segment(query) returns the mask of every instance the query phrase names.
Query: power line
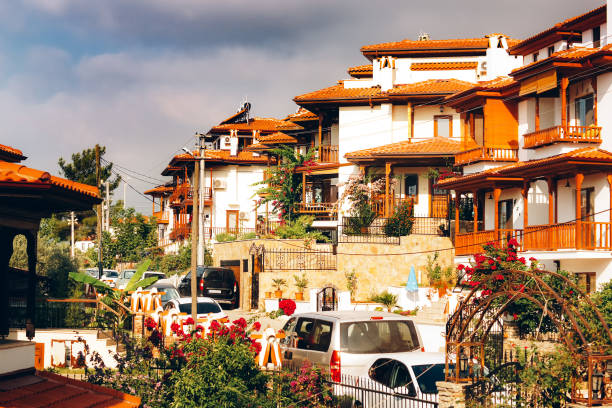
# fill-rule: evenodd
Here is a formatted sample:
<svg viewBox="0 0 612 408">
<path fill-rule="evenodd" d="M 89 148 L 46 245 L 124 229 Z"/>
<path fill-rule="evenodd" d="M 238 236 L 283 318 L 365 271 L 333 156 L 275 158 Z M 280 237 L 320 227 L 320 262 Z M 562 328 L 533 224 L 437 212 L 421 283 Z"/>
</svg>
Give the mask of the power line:
<svg viewBox="0 0 612 408">
<path fill-rule="evenodd" d="M 160 183 L 164 183 L 168 181 L 166 180 L 161 180 L 138 172 L 134 170 L 132 170 L 128 168 L 118 164 L 116 162 L 112 162 L 103 158 L 101 159 L 108 163 L 120 168 L 125 172 L 129 173 L 133 173 L 140 176 L 154 180 Z"/>
</svg>

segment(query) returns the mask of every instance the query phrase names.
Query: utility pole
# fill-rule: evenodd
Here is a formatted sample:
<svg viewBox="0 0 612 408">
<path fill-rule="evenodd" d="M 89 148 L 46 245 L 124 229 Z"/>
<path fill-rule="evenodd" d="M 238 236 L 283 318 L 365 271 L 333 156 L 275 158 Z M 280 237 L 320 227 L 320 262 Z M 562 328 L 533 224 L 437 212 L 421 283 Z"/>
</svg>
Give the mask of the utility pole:
<svg viewBox="0 0 612 408">
<path fill-rule="evenodd" d="M 191 305 L 192 317 L 196 326 L 197 324 L 197 286 L 198 246 L 198 236 L 199 230 L 198 226 L 199 216 L 199 195 L 200 157 L 194 157 L 195 159 L 194 163 L 193 180 L 192 186 L 193 190 L 192 215 L 191 228 L 191 294 L 192 300 Z"/>
<path fill-rule="evenodd" d="M 199 156 L 200 170 L 199 191 L 200 189 L 199 210 L 199 225 L 198 233 L 197 264 L 202 267 L 205 263 L 205 232 L 204 234 L 205 218 L 204 203 L 206 194 L 205 183 L 205 153 L 204 136 L 201 134 L 197 134 L 198 138 Z"/>
<path fill-rule="evenodd" d="M 105 217 L 106 224 L 105 229 L 106 231 L 110 231 L 110 207 L 111 201 L 110 203 L 109 188 L 109 181 L 107 180 L 105 184 L 106 184 L 106 219 Z"/>
<path fill-rule="evenodd" d="M 97 227 L 98 261 L 98 278 L 102 277 L 102 204 L 97 204 Z M 95 147 L 96 167 L 96 185 L 99 190 L 101 186 L 100 183 L 101 172 L 100 159 L 100 147 L 97 143 Z"/>
<path fill-rule="evenodd" d="M 75 219 L 75 215 L 74 211 L 70 211 L 71 221 L 71 258 L 75 258 L 75 238 L 74 231 Z"/>
</svg>

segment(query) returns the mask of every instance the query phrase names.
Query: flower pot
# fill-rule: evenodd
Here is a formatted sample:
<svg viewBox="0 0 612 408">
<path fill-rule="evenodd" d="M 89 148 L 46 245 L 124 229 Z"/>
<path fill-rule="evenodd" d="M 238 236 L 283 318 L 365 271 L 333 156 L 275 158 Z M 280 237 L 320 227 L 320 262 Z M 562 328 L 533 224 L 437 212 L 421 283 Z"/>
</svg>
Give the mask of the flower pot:
<svg viewBox="0 0 612 408">
<path fill-rule="evenodd" d="M 265 298 L 268 298 L 266 299 L 272 298 L 272 292 L 265 292 Z"/>
<path fill-rule="evenodd" d="M 275 297 L 277 298 L 281 298 L 282 296 L 282 290 L 276 290 L 274 293 Z"/>
<path fill-rule="evenodd" d="M 446 295 L 447 290 L 446 287 L 440 287 L 439 286 L 438 291 L 439 298 L 441 298 Z"/>
<path fill-rule="evenodd" d="M 368 234 L 368 227 L 360 227 L 360 233 L 363 234 Z"/>
<path fill-rule="evenodd" d="M 303 301 L 304 299 L 303 292 L 296 292 L 295 295 L 295 300 L 298 301 Z"/>
</svg>

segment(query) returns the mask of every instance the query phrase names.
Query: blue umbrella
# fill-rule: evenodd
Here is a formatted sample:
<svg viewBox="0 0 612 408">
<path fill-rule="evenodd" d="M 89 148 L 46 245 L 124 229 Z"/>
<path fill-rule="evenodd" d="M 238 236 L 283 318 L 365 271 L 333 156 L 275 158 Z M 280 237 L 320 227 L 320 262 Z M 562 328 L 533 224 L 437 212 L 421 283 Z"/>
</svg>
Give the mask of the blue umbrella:
<svg viewBox="0 0 612 408">
<path fill-rule="evenodd" d="M 418 284 L 415 271 L 414 266 L 411 266 L 411 268 L 409 276 L 406 285 L 406 291 L 409 292 L 414 292 L 418 291 Z"/>
</svg>

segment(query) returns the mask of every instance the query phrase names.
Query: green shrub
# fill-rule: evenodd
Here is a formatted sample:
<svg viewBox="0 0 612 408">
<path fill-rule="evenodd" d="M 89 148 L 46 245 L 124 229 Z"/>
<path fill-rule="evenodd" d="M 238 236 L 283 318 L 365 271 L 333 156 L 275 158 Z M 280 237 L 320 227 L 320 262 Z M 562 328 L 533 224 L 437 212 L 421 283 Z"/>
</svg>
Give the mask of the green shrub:
<svg viewBox="0 0 612 408">
<path fill-rule="evenodd" d="M 382 304 L 386 307 L 389 312 L 397 305 L 398 300 L 398 296 L 390 293 L 386 290 L 376 295 L 373 295 L 370 300 L 373 302 Z"/>
<path fill-rule="evenodd" d="M 257 238 L 257 234 L 254 232 L 247 232 L 249 233 L 244 233 L 240 235 L 239 235 L 238 239 L 243 240 L 255 239 Z"/>
<path fill-rule="evenodd" d="M 409 235 L 411 233 L 414 222 L 413 211 L 413 204 L 410 202 L 401 202 L 398 207 L 396 207 L 393 214 L 386 222 L 384 229 L 386 235 L 397 237 Z"/>
<path fill-rule="evenodd" d="M 314 216 L 301 216 L 293 221 L 287 221 L 276 229 L 276 235 L 282 239 L 303 239 L 328 241 L 328 239 L 320 232 L 312 229 L 312 224 L 314 220 Z"/>
<path fill-rule="evenodd" d="M 220 233 L 215 236 L 215 240 L 218 242 L 225 242 L 234 241 L 237 239 L 236 235 L 228 233 Z"/>
</svg>

